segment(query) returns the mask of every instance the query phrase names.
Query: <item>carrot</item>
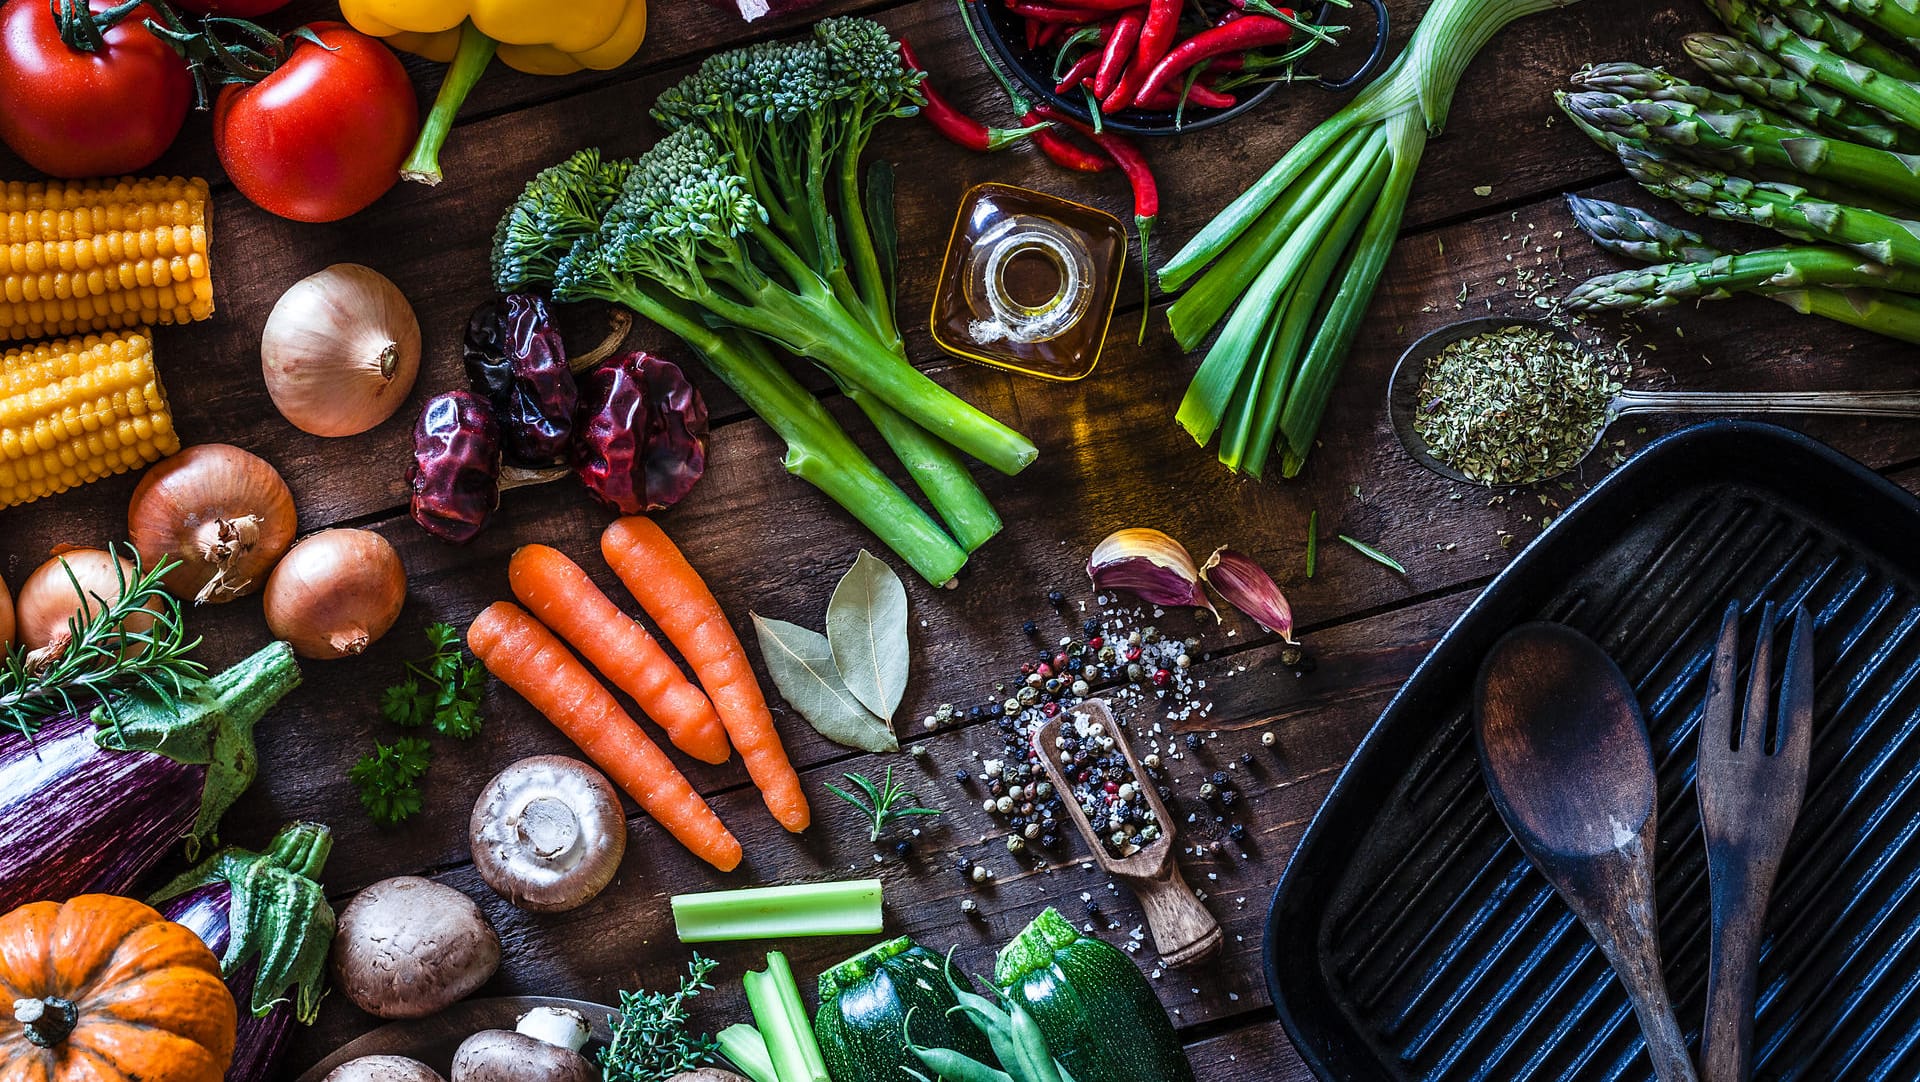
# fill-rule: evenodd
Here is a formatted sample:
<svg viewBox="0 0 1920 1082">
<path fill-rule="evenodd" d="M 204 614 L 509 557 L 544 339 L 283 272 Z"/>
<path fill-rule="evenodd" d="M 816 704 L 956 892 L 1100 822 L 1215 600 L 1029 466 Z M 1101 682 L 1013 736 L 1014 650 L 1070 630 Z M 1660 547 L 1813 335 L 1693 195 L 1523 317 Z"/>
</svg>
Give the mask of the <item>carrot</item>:
<svg viewBox="0 0 1920 1082">
<path fill-rule="evenodd" d="M 706 695 L 689 681 L 647 630 L 620 610 L 570 558 L 548 546 L 531 543 L 515 551 L 509 563 L 509 578 L 514 595 L 536 618 L 586 658 L 589 663 L 617 687 L 628 694 L 665 731 L 675 746 L 705 763 L 724 763 L 730 755 L 726 732 Z"/>
<path fill-rule="evenodd" d="M 737 840 L 663 752 L 622 709 L 614 698 L 551 632 L 521 608 L 509 602 L 494 602 L 475 619 L 467 633 L 468 646 L 493 675 L 524 697 L 688 849 L 724 872 L 738 866 L 743 852 Z"/>
<path fill-rule="evenodd" d="M 631 515 L 614 521 L 602 535 L 602 553 L 614 571 L 694 670 L 774 818 L 791 832 L 802 832 L 810 823 L 810 810 L 797 774 L 784 748 L 744 648 L 706 584 L 664 532 L 650 519 Z"/>
</svg>

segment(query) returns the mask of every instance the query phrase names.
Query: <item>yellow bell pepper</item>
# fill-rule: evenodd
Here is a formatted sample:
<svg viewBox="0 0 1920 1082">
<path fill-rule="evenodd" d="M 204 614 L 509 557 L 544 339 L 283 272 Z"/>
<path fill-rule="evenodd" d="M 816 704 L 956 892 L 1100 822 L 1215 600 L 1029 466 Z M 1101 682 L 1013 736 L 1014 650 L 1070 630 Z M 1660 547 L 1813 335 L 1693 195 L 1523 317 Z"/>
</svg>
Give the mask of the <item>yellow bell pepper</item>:
<svg viewBox="0 0 1920 1082">
<path fill-rule="evenodd" d="M 341 0 L 342 14 L 356 30 L 384 39 L 397 49 L 449 64 L 438 95 L 402 173 L 405 178 L 435 185 L 442 178 L 437 157 L 462 102 L 496 53 L 509 66 L 531 74 L 562 75 L 586 69 L 612 69 L 628 61 L 638 49 L 646 33 L 646 0 Z"/>
</svg>

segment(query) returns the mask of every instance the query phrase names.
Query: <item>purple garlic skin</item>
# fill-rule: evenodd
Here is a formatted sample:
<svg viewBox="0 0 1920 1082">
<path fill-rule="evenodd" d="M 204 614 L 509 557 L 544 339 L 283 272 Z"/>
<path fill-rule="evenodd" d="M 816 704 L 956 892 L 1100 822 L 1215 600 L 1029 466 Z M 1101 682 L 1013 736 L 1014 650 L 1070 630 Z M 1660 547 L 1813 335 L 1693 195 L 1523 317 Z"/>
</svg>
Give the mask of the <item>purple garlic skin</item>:
<svg viewBox="0 0 1920 1082">
<path fill-rule="evenodd" d="M 574 471 L 597 501 L 621 514 L 639 514 L 669 508 L 685 496 L 705 472 L 709 415 L 703 399 L 676 364 L 648 353 L 636 351 L 614 356 L 585 374 L 573 444 Z"/>
<path fill-rule="evenodd" d="M 412 518 L 429 534 L 457 545 L 471 541 L 485 525 L 499 504 L 500 427 L 488 402 L 468 391 L 448 391 L 429 399 L 422 410 L 413 435 L 413 459 L 407 474 Z"/>
<path fill-rule="evenodd" d="M 1289 602 L 1269 574 L 1249 557 L 1224 546 L 1215 550 L 1201 570 L 1202 577 L 1232 606 L 1290 645 L 1296 642 L 1292 634 L 1294 619 Z"/>
</svg>

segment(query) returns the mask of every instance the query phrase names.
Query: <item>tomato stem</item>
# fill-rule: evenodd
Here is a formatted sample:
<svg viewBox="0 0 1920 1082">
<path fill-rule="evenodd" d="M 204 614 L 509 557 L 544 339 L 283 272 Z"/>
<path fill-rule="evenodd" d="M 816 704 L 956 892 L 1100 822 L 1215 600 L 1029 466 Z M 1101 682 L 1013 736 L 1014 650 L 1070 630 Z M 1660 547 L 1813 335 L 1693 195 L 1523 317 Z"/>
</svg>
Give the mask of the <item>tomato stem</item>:
<svg viewBox="0 0 1920 1082">
<path fill-rule="evenodd" d="M 460 37 L 455 55 L 447 69 L 431 110 L 426 118 L 414 147 L 401 169 L 403 179 L 436 186 L 443 177 L 437 157 L 453 126 L 456 114 L 471 90 L 491 61 L 497 49 L 497 42 L 479 30 L 470 19 L 462 23 Z"/>
<path fill-rule="evenodd" d="M 104 35 L 145 2 L 145 0 L 128 0 L 98 13 L 92 12 L 89 0 L 49 0 L 61 40 L 70 48 L 88 54 L 97 53 L 105 47 Z"/>
</svg>

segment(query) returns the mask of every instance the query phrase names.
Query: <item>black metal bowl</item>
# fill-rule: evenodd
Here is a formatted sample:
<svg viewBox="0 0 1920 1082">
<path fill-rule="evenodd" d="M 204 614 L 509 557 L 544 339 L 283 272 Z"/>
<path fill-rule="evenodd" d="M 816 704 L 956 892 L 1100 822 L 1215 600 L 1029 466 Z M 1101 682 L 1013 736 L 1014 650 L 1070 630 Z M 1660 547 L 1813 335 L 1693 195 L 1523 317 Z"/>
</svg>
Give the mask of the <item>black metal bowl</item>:
<svg viewBox="0 0 1920 1082">
<path fill-rule="evenodd" d="M 1085 123 L 1093 118 L 1085 99 L 1056 94 L 1051 76 L 1051 57 L 1025 48 L 1023 22 L 998 0 L 969 0 L 961 5 L 965 16 L 1005 66 L 1033 97 Z M 1188 104 L 1177 125 L 1174 111 L 1130 109 L 1102 116 L 1103 126 L 1122 132 L 1144 135 L 1172 135 L 1213 126 L 1238 116 L 1270 97 L 1281 84 L 1269 83 L 1252 89 L 1228 108 L 1216 109 Z M 1355 72 L 1336 80 L 1322 76 L 1312 80 L 1312 84 L 1337 93 L 1357 86 L 1373 74 L 1384 57 L 1390 25 L 1385 0 L 1363 0 L 1375 12 L 1375 36 L 1367 58 Z M 1317 16 L 1318 21 L 1326 23 L 1335 0 L 1322 0 Z"/>
</svg>

